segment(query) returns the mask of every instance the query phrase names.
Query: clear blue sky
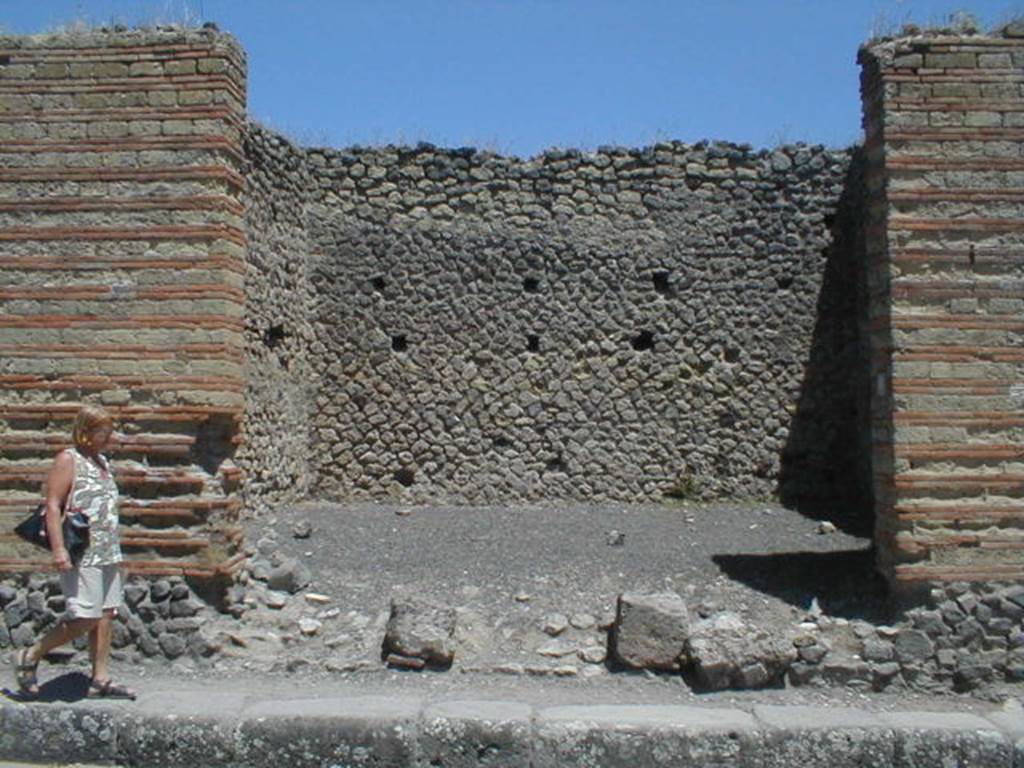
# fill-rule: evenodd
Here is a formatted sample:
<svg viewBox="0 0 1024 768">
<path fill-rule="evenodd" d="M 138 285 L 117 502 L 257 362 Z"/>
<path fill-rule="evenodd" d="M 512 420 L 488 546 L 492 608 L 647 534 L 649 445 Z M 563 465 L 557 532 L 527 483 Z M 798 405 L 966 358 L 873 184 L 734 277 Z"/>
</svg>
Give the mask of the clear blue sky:
<svg viewBox="0 0 1024 768">
<path fill-rule="evenodd" d="M 959 9 L 971 11 L 986 28 L 1024 14 L 1024 0 L 491 0 L 11 0 L 0 0 L 0 28 L 7 32 L 30 33 L 82 22 L 94 24 L 213 21 L 239 38 L 248 53 L 250 114 L 304 144 L 334 145 L 431 142 L 446 146 L 473 146 L 526 157 L 553 146 L 589 149 L 605 143 L 640 147 L 661 140 L 723 139 L 763 146 L 799 141 L 845 147 L 860 136 L 857 46 L 874 33 L 895 31 L 905 22 L 937 24 Z"/>
</svg>

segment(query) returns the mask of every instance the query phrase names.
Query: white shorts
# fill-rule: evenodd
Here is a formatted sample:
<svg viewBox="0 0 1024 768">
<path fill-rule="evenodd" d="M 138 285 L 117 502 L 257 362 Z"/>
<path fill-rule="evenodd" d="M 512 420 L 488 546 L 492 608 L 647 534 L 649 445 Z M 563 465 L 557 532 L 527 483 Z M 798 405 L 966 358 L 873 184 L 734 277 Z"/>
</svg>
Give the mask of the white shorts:
<svg viewBox="0 0 1024 768">
<path fill-rule="evenodd" d="M 123 602 L 123 588 L 120 564 L 97 566 L 86 566 L 75 568 L 60 574 L 61 587 L 66 599 L 66 614 L 68 618 L 75 619 L 86 618 L 97 619 L 102 617 L 104 611 L 118 608 Z"/>
</svg>

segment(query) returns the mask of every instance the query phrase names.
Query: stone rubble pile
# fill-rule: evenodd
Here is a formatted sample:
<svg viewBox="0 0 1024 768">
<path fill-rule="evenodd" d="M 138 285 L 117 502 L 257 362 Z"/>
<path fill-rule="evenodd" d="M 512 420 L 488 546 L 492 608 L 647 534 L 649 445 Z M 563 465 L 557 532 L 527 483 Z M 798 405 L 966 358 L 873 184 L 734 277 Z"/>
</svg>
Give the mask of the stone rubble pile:
<svg viewBox="0 0 1024 768">
<path fill-rule="evenodd" d="M 307 669 L 343 673 L 384 668 L 415 669 L 429 668 L 514 674 L 588 677 L 631 670 L 679 675 L 696 691 L 792 686 L 849 687 L 865 691 L 909 689 L 931 692 L 981 692 L 1024 682 L 1024 585 L 994 584 L 976 590 L 959 582 L 931 592 L 929 604 L 909 610 L 899 622 L 888 625 L 831 617 L 813 609 L 783 632 L 759 626 L 735 612 L 701 605 L 695 614 L 676 592 L 620 594 L 614 613 L 598 616 L 584 610 L 533 617 L 533 630 L 522 637 L 526 658 L 481 660 L 480 648 L 490 640 L 473 627 L 487 620 L 469 609 L 410 594 L 394 594 L 387 609 L 371 615 L 335 606 L 332 596 L 309 591 L 310 573 L 302 562 L 279 555 L 268 540 L 215 610 L 179 578 L 135 579 L 126 584 L 126 606 L 113 625 L 114 656 L 131 662 L 157 658 L 202 664 L 239 663 L 246 668 L 293 671 Z M 37 575 L 0 581 L 0 649 L 27 646 L 59 620 L 65 604 L 55 576 Z M 84 637 L 74 647 L 85 650 Z M 512 598 L 529 602 L 529 594 Z"/>
</svg>

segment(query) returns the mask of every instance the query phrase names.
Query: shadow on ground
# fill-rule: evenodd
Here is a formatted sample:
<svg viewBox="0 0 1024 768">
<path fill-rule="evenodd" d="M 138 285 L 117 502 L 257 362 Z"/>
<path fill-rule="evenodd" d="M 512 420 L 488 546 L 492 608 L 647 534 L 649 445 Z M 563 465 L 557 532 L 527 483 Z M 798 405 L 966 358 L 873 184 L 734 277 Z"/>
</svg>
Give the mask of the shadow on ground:
<svg viewBox="0 0 1024 768">
<path fill-rule="evenodd" d="M 726 576 L 760 592 L 771 595 L 800 609 L 810 611 L 815 600 L 822 611 L 829 616 L 883 623 L 888 620 L 885 585 L 884 581 L 875 571 L 873 550 L 865 549 L 826 552 L 796 552 L 769 554 L 720 554 L 712 556 L 712 560 Z"/>
<path fill-rule="evenodd" d="M 19 702 L 41 702 L 45 703 L 66 702 L 75 702 L 85 699 L 90 685 L 90 677 L 80 672 L 68 672 L 46 681 L 40 685 L 40 693 L 36 696 L 28 696 L 20 692 L 5 688 L 1 691 L 8 700 Z"/>
</svg>

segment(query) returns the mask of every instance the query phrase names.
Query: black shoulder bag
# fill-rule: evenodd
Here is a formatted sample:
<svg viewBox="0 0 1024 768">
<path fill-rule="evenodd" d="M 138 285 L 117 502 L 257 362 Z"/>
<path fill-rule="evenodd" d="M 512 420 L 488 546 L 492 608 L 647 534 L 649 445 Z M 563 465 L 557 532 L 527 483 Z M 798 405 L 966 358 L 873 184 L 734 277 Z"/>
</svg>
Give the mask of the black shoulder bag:
<svg viewBox="0 0 1024 768">
<path fill-rule="evenodd" d="M 89 545 L 89 520 L 82 511 L 68 513 L 66 509 L 68 499 L 73 495 L 74 480 L 61 508 L 64 545 L 73 563 L 77 563 Z M 38 505 L 31 514 L 14 528 L 14 532 L 24 540 L 48 550 L 50 545 L 46 529 L 46 504 Z"/>
</svg>

